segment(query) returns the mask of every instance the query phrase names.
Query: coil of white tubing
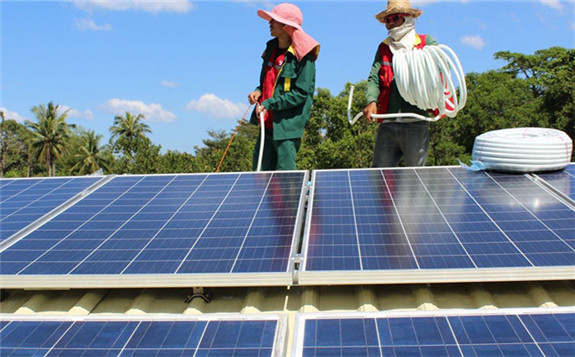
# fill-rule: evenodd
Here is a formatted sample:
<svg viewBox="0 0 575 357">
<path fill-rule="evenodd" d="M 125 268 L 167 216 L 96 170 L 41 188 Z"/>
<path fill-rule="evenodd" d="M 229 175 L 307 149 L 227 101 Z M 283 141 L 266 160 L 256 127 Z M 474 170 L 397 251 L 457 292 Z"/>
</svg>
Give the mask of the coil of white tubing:
<svg viewBox="0 0 575 357">
<path fill-rule="evenodd" d="M 565 168 L 569 163 L 571 158 L 573 147 L 572 139 L 564 132 L 556 129 L 526 127 L 528 128 L 515 128 L 490 131 L 480 135 L 475 138 L 472 154 L 472 159 L 481 162 L 487 169 L 514 172 L 532 172 L 558 170 Z"/>
</svg>

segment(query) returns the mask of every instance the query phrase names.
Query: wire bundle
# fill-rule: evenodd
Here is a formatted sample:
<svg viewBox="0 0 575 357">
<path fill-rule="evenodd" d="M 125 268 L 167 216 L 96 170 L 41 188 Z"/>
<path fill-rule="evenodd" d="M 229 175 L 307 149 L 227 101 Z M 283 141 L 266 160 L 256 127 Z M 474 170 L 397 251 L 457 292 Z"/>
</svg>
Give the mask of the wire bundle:
<svg viewBox="0 0 575 357">
<path fill-rule="evenodd" d="M 400 93 L 405 100 L 423 110 L 439 109 L 439 115 L 429 121 L 435 121 L 444 116 L 455 117 L 458 111 L 465 106 L 467 98 L 467 91 L 464 73 L 458 58 L 452 49 L 445 45 L 427 45 L 420 49 L 413 49 L 409 51 L 395 51 L 393 58 L 393 67 L 395 80 Z M 454 77 L 459 85 L 459 97 L 457 95 Z"/>
<path fill-rule="evenodd" d="M 572 139 L 563 131 L 545 128 L 513 128 L 490 131 L 476 137 L 472 153 L 472 159 L 478 161 L 484 169 L 489 169 L 513 172 L 531 172 L 557 170 L 563 169 L 569 164 L 573 148 Z"/>
</svg>

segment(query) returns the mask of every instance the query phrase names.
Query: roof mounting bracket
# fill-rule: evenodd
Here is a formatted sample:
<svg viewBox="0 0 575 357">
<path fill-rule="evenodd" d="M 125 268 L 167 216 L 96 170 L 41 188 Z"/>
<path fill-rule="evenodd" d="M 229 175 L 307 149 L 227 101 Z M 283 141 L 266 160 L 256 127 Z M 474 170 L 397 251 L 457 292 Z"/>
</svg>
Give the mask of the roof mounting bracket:
<svg viewBox="0 0 575 357">
<path fill-rule="evenodd" d="M 189 304 L 193 299 L 197 298 L 201 298 L 204 302 L 208 303 L 211 302 L 213 296 L 210 290 L 206 289 L 202 287 L 193 287 L 192 290 L 192 294 L 187 297 L 185 301 L 185 303 Z"/>
</svg>

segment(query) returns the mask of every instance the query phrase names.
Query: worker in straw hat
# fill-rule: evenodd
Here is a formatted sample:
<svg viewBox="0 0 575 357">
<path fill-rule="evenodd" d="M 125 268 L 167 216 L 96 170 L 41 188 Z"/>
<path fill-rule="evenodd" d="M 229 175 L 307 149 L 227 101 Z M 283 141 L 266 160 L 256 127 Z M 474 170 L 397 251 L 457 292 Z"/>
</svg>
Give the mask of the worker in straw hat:
<svg viewBox="0 0 575 357">
<path fill-rule="evenodd" d="M 302 30 L 303 16 L 301 10 L 295 5 L 288 3 L 283 3 L 274 7 L 272 11 L 258 10 L 258 16 L 269 22 L 270 35 L 274 38 L 267 42 L 266 47 L 262 55 L 263 60 L 258 87 L 248 95 L 249 102 L 256 105 L 250 120 L 251 124 L 258 124 L 260 112 L 264 114 L 265 120 L 265 138 L 259 137 L 254 150 L 254 170 L 256 169 L 259 156 L 260 141 L 264 139 L 264 147 L 261 166 L 261 170 L 296 170 L 296 155 L 299 149 L 305 125 L 309 119 L 315 90 L 315 62 L 319 53 L 320 44 Z"/>
<path fill-rule="evenodd" d="M 368 79 L 366 91 L 367 104 L 362 113 L 369 121 L 373 121 L 372 114 L 404 113 L 414 113 L 422 115 L 428 115 L 427 111 L 421 109 L 409 103 L 402 97 L 394 80 L 393 61 L 393 54 L 399 51 L 410 51 L 423 48 L 424 46 L 437 44 L 430 35 L 418 35 L 415 30 L 415 19 L 421 15 L 422 11 L 418 9 L 412 8 L 408 0 L 390 0 L 387 4 L 387 8 L 375 16 L 377 20 L 384 24 L 388 32 L 388 36 L 378 47 Z M 372 164 L 373 167 L 392 167 L 397 166 L 402 158 L 406 166 L 424 166 L 428 153 L 429 145 L 428 122 L 414 118 L 392 118 L 381 121 L 377 131 Z"/>
</svg>

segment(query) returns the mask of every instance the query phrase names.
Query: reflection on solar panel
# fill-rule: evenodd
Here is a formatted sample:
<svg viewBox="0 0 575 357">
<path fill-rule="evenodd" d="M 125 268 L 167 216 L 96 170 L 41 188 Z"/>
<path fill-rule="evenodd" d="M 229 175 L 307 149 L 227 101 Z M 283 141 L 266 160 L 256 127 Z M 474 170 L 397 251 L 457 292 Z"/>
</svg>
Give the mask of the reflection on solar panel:
<svg viewBox="0 0 575 357">
<path fill-rule="evenodd" d="M 307 171 L 294 172 L 169 175 L 117 176 L 53 219 L 0 253 L 0 276 L 5 287 L 61 287 L 204 286 L 225 285 L 291 285 L 292 277 L 290 260 L 294 237 L 298 236 L 301 217 L 298 212 L 303 204 L 303 187 L 307 180 Z"/>
<path fill-rule="evenodd" d="M 575 313 L 569 312 L 541 313 L 543 312 L 519 313 L 494 311 L 489 313 L 468 312 L 458 315 L 445 315 L 385 316 L 379 315 L 370 317 L 354 315 L 347 317 L 332 317 L 299 315 L 296 327 L 298 333 L 293 351 L 293 356 L 463 356 L 571 356 L 575 350 Z"/>
<path fill-rule="evenodd" d="M 6 179 L 0 179 L 0 243 L 12 236 L 19 231 L 62 204 L 98 181 L 102 179 L 101 177 L 59 177 L 55 178 Z"/>
<path fill-rule="evenodd" d="M 530 279 L 572 279 L 575 262 L 575 211 L 525 176 L 470 171 L 457 167 L 428 168 L 344 170 L 315 171 L 304 238 L 303 261 L 298 278 L 299 284 L 336 284 L 462 281 L 488 281 Z"/>
<path fill-rule="evenodd" d="M 90 356 L 170 356 L 217 355 L 270 356 L 274 353 L 279 356 L 278 349 L 284 348 L 281 336 L 285 334 L 278 318 L 260 318 L 196 320 L 168 320 L 164 319 L 146 320 L 124 319 L 87 319 L 74 321 L 61 319 L 34 320 L 13 318 L 9 320 L 2 320 L 0 328 L 0 355 L 5 356 L 19 355 Z"/>
<path fill-rule="evenodd" d="M 549 185 L 564 195 L 571 198 L 573 200 L 575 200 L 575 164 L 569 164 L 564 170 L 551 172 L 547 173 L 538 173 L 537 176 Z"/>
</svg>

